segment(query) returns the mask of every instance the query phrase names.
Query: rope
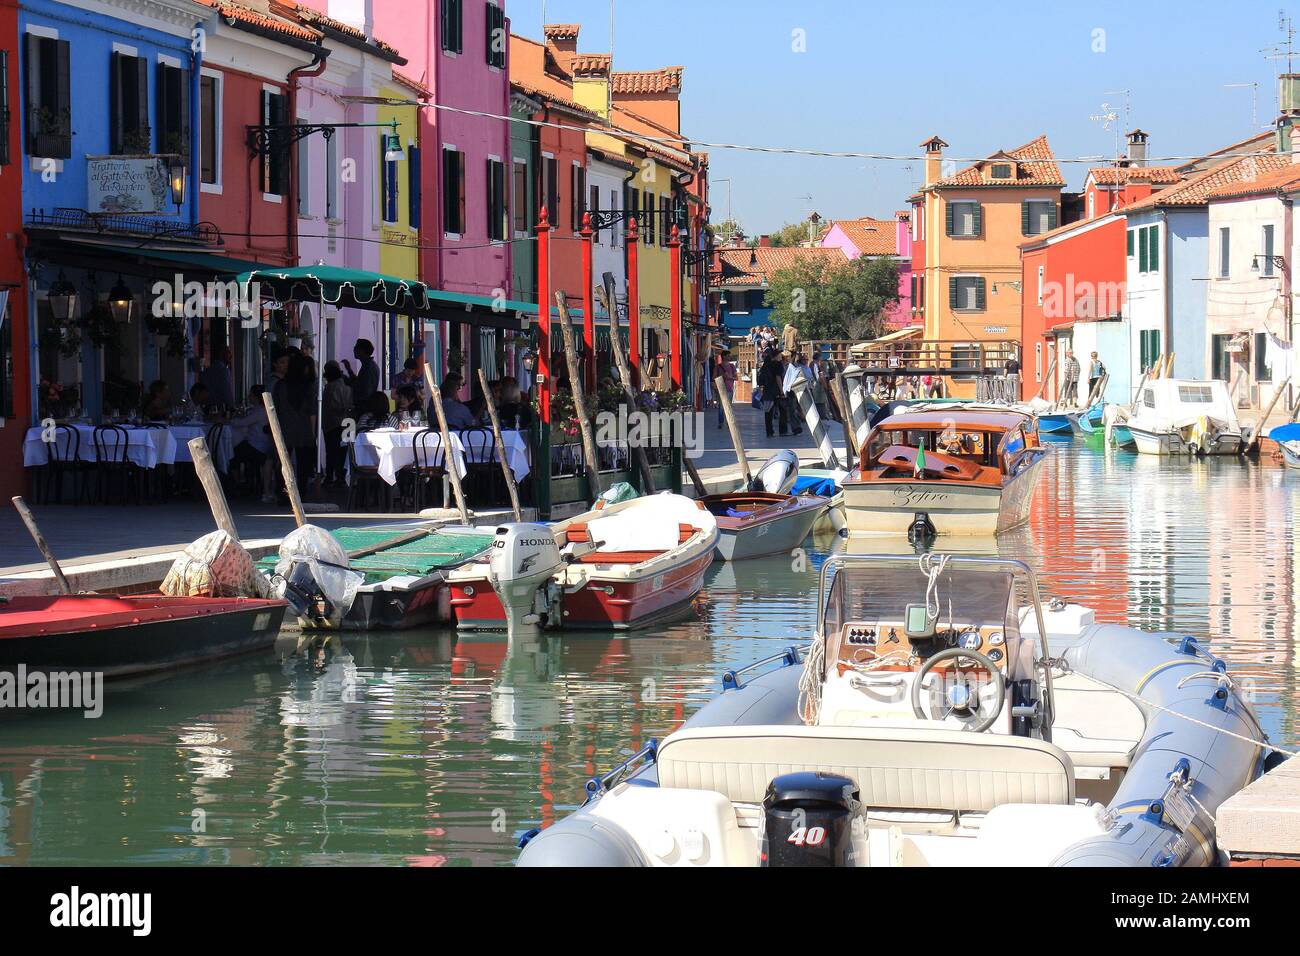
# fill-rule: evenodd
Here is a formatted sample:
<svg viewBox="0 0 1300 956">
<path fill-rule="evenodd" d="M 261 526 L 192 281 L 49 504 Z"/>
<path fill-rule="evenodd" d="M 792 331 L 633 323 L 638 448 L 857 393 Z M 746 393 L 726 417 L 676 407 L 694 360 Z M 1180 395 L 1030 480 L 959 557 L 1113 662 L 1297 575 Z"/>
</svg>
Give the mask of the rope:
<svg viewBox="0 0 1300 956">
<path fill-rule="evenodd" d="M 820 713 L 822 679 L 825 657 L 825 635 L 816 635 L 805 659 L 798 686 L 797 711 L 806 725 L 811 726 L 816 724 Z"/>
<path fill-rule="evenodd" d="M 928 576 L 925 604 L 928 620 L 938 621 L 940 611 L 937 590 L 939 580 L 951 556 L 946 554 L 938 554 L 931 552 L 926 552 L 919 557 L 919 565 L 921 573 Z"/>
</svg>

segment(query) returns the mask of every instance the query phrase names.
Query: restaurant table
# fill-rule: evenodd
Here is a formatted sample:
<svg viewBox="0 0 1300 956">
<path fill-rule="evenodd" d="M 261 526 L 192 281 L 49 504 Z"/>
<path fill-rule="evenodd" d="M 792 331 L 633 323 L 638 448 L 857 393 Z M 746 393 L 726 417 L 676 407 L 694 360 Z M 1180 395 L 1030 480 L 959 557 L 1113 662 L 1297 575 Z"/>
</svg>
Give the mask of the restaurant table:
<svg viewBox="0 0 1300 956">
<path fill-rule="evenodd" d="M 126 458 L 140 468 L 153 469 L 160 465 L 170 465 L 192 461 L 186 442 L 195 437 L 205 436 L 212 425 L 193 423 L 151 428 L 123 425 L 127 438 Z M 33 427 L 27 432 L 24 444 L 24 466 L 39 467 L 49 463 L 49 452 L 42 427 Z M 65 426 L 79 435 L 79 461 L 95 464 L 98 459 L 94 438 L 95 426 L 89 424 L 71 423 Z M 221 447 L 213 451 L 218 468 L 225 471 L 234 452 L 229 428 L 222 430 Z M 60 430 L 54 433 L 66 458 L 70 437 L 68 431 Z"/>
<path fill-rule="evenodd" d="M 356 435 L 354 445 L 354 457 L 359 466 L 377 468 L 379 477 L 391 486 L 396 484 L 398 472 L 415 463 L 414 439 L 422 430 L 401 431 L 389 427 L 362 432 Z M 451 431 L 452 458 L 458 475 L 463 478 L 467 473 L 464 450 L 457 433 Z M 441 449 L 441 434 L 433 430 L 428 441 L 431 450 Z"/>
<path fill-rule="evenodd" d="M 517 482 L 522 482 L 531 470 L 527 439 L 520 431 L 502 429 L 502 437 L 507 462 Z M 495 443 L 490 428 L 487 432 L 488 440 L 486 445 L 478 445 L 466 449 L 467 460 L 476 464 L 492 462 L 495 454 Z"/>
</svg>

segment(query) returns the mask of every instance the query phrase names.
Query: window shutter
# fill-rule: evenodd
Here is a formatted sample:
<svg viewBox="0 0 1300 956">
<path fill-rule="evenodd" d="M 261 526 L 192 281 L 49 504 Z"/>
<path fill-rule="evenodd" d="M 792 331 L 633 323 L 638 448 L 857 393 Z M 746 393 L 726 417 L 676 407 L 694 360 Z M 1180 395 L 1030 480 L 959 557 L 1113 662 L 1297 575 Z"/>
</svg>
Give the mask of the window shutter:
<svg viewBox="0 0 1300 956">
<path fill-rule="evenodd" d="M 11 161 L 9 139 L 11 119 L 9 75 L 9 51 L 0 49 L 0 165 L 8 165 Z"/>
<path fill-rule="evenodd" d="M 463 52 L 463 0 L 452 0 L 453 16 L 453 48 L 454 52 L 459 53 Z M 462 159 L 462 170 L 464 168 Z"/>
<path fill-rule="evenodd" d="M 56 67 L 57 86 L 53 108 L 55 115 L 61 122 L 65 137 L 63 148 L 57 151 L 60 155 L 55 158 L 71 158 L 71 137 L 72 133 L 70 99 L 70 43 L 65 40 L 56 40 L 54 44 Z"/>
<path fill-rule="evenodd" d="M 1150 235 L 1150 250 L 1149 257 L 1151 272 L 1159 271 L 1159 252 L 1158 227 L 1153 225 L 1149 227 Z"/>
<path fill-rule="evenodd" d="M 290 165 L 291 135 L 283 136 L 272 168 L 273 190 L 277 195 L 286 196 L 290 187 Z M 283 127 L 290 123 L 288 112 L 288 97 L 281 94 L 272 94 L 271 98 L 275 125 Z"/>
<path fill-rule="evenodd" d="M 458 231 L 464 232 L 467 224 L 466 213 L 466 155 L 462 152 L 455 153 L 457 172 L 457 215 Z M 459 2 L 457 8 L 459 18 Z"/>
<path fill-rule="evenodd" d="M 1144 227 L 1139 230 L 1138 241 L 1138 257 L 1139 261 L 1138 268 L 1139 273 L 1144 273 L 1148 271 L 1148 254 L 1147 229 Z"/>
<path fill-rule="evenodd" d="M 124 153 L 124 113 L 123 92 L 123 54 L 114 51 L 111 55 L 110 82 L 110 154 L 117 155 Z"/>
<path fill-rule="evenodd" d="M 986 297 L 985 299 L 986 290 L 985 285 L 986 281 L 984 277 L 978 277 L 975 282 L 975 306 L 976 310 L 983 311 L 986 307 Z"/>
<path fill-rule="evenodd" d="M 420 230 L 422 221 L 422 184 L 420 151 L 419 147 L 412 145 L 407 150 L 409 225 L 412 230 Z"/>
<path fill-rule="evenodd" d="M 1049 205 L 1048 212 L 1047 230 L 1050 231 L 1058 227 L 1058 209 L 1056 203 L 1054 202 Z"/>
<path fill-rule="evenodd" d="M 1134 254 L 1134 230 L 1130 229 L 1126 231 L 1126 244 L 1127 242 L 1126 252 L 1127 256 L 1131 258 Z"/>
<path fill-rule="evenodd" d="M 132 57 L 133 76 L 136 92 L 136 105 L 135 126 L 137 142 L 144 152 L 150 152 L 152 144 L 150 116 L 149 112 L 148 61 L 143 57 Z"/>
<path fill-rule="evenodd" d="M 976 203 L 973 209 L 973 235 L 977 237 L 982 236 L 982 204 Z"/>
<path fill-rule="evenodd" d="M 28 33 L 25 37 L 25 74 L 24 107 L 26 123 L 26 150 L 29 155 L 36 155 L 36 137 L 41 132 L 39 116 L 41 104 L 41 37 Z"/>
<path fill-rule="evenodd" d="M 949 308 L 952 310 L 958 310 L 958 282 L 957 277 L 953 276 L 949 278 L 949 299 L 950 297 Z"/>
<path fill-rule="evenodd" d="M 954 212 L 952 203 L 945 203 L 945 234 L 951 237 L 954 233 Z"/>
<path fill-rule="evenodd" d="M 1021 206 L 1021 223 L 1022 235 L 1027 236 L 1031 234 L 1031 207 L 1029 201 L 1022 201 Z"/>
</svg>

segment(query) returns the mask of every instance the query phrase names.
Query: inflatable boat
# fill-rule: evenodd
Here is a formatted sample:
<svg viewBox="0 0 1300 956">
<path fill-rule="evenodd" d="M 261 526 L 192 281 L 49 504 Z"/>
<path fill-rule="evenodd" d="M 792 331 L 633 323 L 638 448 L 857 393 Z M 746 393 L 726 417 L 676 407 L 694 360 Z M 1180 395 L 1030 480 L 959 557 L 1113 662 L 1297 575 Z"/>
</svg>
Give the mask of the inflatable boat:
<svg viewBox="0 0 1300 956">
<path fill-rule="evenodd" d="M 524 833 L 519 864 L 527 866 L 1202 866 L 1217 863 L 1213 813 L 1222 802 L 1279 760 L 1224 662 L 1191 637 L 1099 623 L 1085 606 L 1041 600 L 1033 570 L 1011 559 L 928 554 L 917 557 L 876 555 L 832 556 L 822 567 L 817 626 L 812 642 L 723 675 L 723 691 L 662 742 L 650 741 L 614 771 L 588 781 L 586 804 L 546 830 Z"/>
</svg>

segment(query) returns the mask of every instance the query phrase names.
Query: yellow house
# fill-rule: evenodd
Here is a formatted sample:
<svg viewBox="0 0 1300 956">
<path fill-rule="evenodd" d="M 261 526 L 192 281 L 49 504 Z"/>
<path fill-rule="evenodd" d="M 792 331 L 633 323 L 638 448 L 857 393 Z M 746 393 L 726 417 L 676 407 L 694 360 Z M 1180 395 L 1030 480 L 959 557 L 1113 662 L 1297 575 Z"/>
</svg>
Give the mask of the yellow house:
<svg viewBox="0 0 1300 956">
<path fill-rule="evenodd" d="M 397 121 L 402 141 L 403 159 L 386 164 L 381 155 L 376 166 L 380 180 L 378 196 L 384 197 L 387 184 L 396 183 L 399 201 L 381 204 L 380 249 L 379 268 L 382 273 L 402 278 L 421 279 L 420 222 L 412 222 L 411 210 L 419 206 L 418 197 L 409 197 L 408 190 L 415 179 L 410 175 L 412 162 L 419 164 L 421 109 L 415 105 L 381 105 L 376 106 L 375 122 L 386 124 Z M 394 69 L 392 81 L 381 86 L 378 96 L 392 101 L 428 100 L 432 94 L 420 84 Z M 396 339 L 402 349 L 411 339 L 408 316 L 399 316 Z M 408 356 L 396 356 L 399 364 Z"/>
</svg>

